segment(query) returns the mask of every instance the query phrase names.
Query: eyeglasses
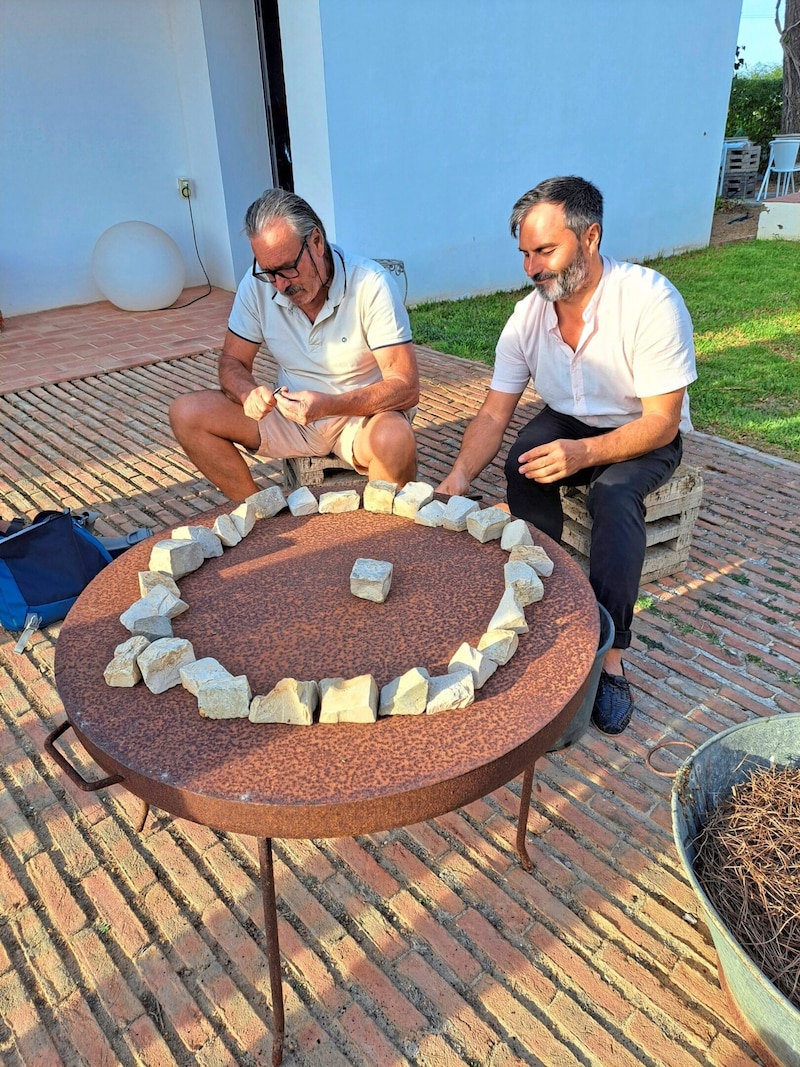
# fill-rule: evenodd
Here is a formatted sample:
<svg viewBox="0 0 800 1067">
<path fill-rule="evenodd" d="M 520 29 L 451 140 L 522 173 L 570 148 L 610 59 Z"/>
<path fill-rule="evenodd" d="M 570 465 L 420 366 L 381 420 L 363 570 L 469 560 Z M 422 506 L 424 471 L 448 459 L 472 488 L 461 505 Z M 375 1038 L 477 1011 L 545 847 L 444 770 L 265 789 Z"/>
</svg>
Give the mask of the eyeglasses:
<svg viewBox="0 0 800 1067">
<path fill-rule="evenodd" d="M 307 242 L 310 235 L 306 235 L 302 243 L 300 251 L 294 263 L 288 266 L 273 270 L 261 270 L 254 256 L 252 271 L 253 276 L 261 282 L 274 284 L 275 280 L 279 277 L 284 280 L 291 280 L 299 276 L 298 264 L 307 248 Z"/>
</svg>

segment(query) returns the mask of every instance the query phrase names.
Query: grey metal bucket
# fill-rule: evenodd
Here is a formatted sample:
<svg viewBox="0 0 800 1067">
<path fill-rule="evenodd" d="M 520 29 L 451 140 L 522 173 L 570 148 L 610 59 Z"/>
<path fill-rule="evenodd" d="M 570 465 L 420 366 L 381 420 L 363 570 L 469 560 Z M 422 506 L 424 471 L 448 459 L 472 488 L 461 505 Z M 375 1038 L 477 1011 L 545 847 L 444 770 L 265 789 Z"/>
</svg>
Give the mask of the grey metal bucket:
<svg viewBox="0 0 800 1067">
<path fill-rule="evenodd" d="M 683 764 L 674 781 L 672 793 L 672 814 L 674 839 L 688 878 L 701 902 L 718 957 L 720 981 L 732 1004 L 744 1036 L 763 1061 L 771 1067 L 800 1067 L 800 1012 L 767 978 L 731 934 L 695 876 L 693 867 L 696 851 L 693 843 L 715 809 L 731 793 L 733 786 L 745 780 L 753 769 L 772 767 L 800 767 L 800 714 L 785 714 L 739 724 L 715 736 L 698 748 Z"/>
<path fill-rule="evenodd" d="M 608 612 L 602 605 L 598 604 L 600 619 L 600 631 L 599 646 L 589 676 L 588 686 L 583 700 L 571 721 L 562 734 L 547 750 L 551 752 L 564 748 L 578 740 L 588 728 L 598 687 L 603 660 L 613 642 L 615 630 L 613 622 Z"/>
</svg>

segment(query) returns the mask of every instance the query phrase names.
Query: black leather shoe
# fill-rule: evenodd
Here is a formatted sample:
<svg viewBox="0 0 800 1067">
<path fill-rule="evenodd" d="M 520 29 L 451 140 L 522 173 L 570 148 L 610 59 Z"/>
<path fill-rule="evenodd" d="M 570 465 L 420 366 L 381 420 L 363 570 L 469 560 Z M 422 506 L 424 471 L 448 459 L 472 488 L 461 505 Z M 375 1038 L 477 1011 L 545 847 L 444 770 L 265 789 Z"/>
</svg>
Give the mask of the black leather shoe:
<svg viewBox="0 0 800 1067">
<path fill-rule="evenodd" d="M 635 707 L 629 683 L 624 676 L 611 675 L 602 670 L 592 713 L 592 722 L 601 732 L 611 735 L 623 733 L 630 721 Z"/>
</svg>

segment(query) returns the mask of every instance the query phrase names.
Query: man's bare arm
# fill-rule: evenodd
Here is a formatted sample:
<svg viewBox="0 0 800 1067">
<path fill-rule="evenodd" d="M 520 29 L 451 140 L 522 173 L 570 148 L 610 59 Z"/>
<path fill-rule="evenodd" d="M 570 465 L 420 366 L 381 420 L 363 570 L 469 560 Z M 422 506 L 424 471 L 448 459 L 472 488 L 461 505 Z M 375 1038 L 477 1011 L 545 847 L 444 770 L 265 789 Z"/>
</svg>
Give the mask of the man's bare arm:
<svg viewBox="0 0 800 1067">
<path fill-rule="evenodd" d="M 465 495 L 472 481 L 496 456 L 501 446 L 504 434 L 523 392 L 511 394 L 497 391 L 490 388 L 480 409 L 465 431 L 460 450 L 451 470 L 436 491 L 450 495 Z"/>
<path fill-rule="evenodd" d="M 258 385 L 252 373 L 254 362 L 260 346 L 256 343 L 246 340 L 228 330 L 218 365 L 218 377 L 221 390 L 233 402 L 242 406 L 246 416 L 255 420 L 262 418 L 268 411 L 275 407 L 275 399 L 271 388 L 264 385 Z"/>
<path fill-rule="evenodd" d="M 675 437 L 680 426 L 681 409 L 685 387 L 672 392 L 642 399 L 642 413 L 640 417 L 603 435 L 575 440 L 558 439 L 530 450 L 520 456 L 520 471 L 525 477 L 544 483 L 558 481 L 584 468 L 619 462 L 639 456 L 670 443 Z"/>
</svg>

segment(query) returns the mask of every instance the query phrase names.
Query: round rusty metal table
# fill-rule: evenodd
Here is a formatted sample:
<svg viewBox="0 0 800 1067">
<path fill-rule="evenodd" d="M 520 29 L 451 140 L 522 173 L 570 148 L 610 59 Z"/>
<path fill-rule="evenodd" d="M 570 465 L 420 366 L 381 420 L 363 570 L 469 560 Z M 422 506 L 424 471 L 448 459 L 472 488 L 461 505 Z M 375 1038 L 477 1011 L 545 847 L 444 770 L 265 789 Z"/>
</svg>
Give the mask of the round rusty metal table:
<svg viewBox="0 0 800 1067">
<path fill-rule="evenodd" d="M 185 819 L 258 838 L 273 991 L 274 1062 L 280 1062 L 283 1033 L 282 1003 L 270 842 L 273 837 L 318 838 L 364 834 L 426 820 L 466 805 L 526 771 L 517 842 L 522 860 L 533 763 L 561 733 L 581 700 L 598 646 L 599 622 L 595 597 L 579 566 L 554 542 L 533 531 L 555 563 L 553 575 L 544 579 L 545 598 L 525 610 L 531 633 L 521 636 L 518 654 L 489 679 L 470 708 L 427 716 L 397 716 L 369 724 L 293 726 L 250 723 L 249 719 L 213 720 L 199 716 L 196 699 L 180 686 L 155 696 L 141 683 L 133 688 L 108 688 L 102 676 L 116 646 L 128 637 L 118 618 L 138 597 L 138 572 L 146 569 L 155 538 L 129 549 L 89 584 L 64 622 L 56 648 L 55 675 L 69 723 L 52 734 L 48 750 L 64 764 L 52 741 L 69 725 L 108 778 L 99 785 L 119 782 L 146 802 Z M 307 680 L 373 674 L 379 687 L 412 667 L 425 666 L 433 676 L 446 673 L 448 660 L 464 640 L 475 646 L 503 596 L 506 554 L 497 541 L 481 544 L 468 533 L 424 528 L 406 519 L 362 511 L 296 518 L 287 511 L 257 522 L 245 540 L 180 580 L 181 594 L 191 608 L 173 621 L 175 635 L 190 638 L 197 659 L 213 655 L 234 675 L 247 674 L 254 695 L 267 692 L 283 677 Z M 359 599 L 349 592 L 349 575 L 357 557 L 393 562 L 393 588 L 383 605 Z M 210 526 L 222 508 L 194 520 Z"/>
</svg>

